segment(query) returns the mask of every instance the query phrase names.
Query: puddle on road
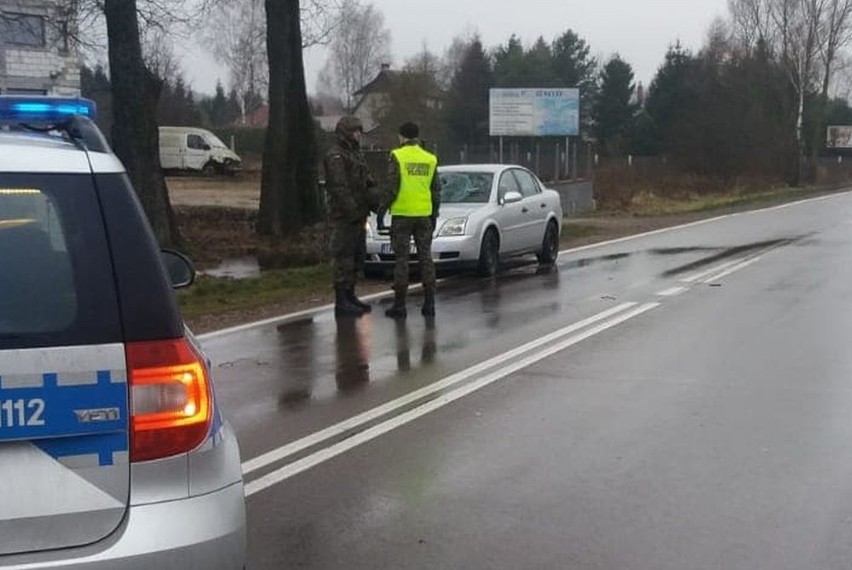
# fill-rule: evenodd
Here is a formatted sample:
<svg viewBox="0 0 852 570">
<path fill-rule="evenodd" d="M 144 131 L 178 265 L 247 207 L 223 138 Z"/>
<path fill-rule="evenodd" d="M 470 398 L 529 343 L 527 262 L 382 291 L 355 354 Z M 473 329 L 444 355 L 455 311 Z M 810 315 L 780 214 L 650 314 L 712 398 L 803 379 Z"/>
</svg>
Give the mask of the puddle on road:
<svg viewBox="0 0 852 570">
<path fill-rule="evenodd" d="M 261 272 L 261 267 L 256 257 L 250 256 L 237 258 L 227 259 L 221 262 L 218 266 L 200 271 L 199 274 L 220 278 L 244 279 L 260 277 Z"/>
<path fill-rule="evenodd" d="M 198 271 L 201 274 L 221 278 L 246 279 L 259 277 L 263 271 L 296 267 L 303 267 L 318 262 L 312 256 L 300 254 L 287 254 L 276 253 L 272 254 L 263 254 L 256 256 L 247 256 L 226 259 L 214 267 Z"/>
</svg>

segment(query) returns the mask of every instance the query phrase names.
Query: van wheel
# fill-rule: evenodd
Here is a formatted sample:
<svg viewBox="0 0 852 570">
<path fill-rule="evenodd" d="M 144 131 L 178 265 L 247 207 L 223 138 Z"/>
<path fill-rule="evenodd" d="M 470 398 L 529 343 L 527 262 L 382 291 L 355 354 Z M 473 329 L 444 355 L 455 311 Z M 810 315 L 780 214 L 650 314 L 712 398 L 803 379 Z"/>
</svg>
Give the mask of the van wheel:
<svg viewBox="0 0 852 570">
<path fill-rule="evenodd" d="M 218 169 L 216 164 L 212 161 L 208 161 L 203 167 L 201 172 L 203 176 L 209 177 L 213 177 L 218 173 Z"/>
</svg>

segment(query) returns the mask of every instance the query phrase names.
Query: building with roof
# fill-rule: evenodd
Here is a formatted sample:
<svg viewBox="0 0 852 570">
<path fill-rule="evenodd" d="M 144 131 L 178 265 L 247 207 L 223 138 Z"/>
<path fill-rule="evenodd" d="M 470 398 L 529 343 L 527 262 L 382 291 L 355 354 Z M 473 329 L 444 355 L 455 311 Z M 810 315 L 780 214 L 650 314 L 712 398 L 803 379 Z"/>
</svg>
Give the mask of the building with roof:
<svg viewBox="0 0 852 570">
<path fill-rule="evenodd" d="M 438 112 L 443 108 L 445 93 L 430 75 L 411 71 L 392 70 L 389 64 L 383 64 L 376 77 L 353 94 L 355 104 L 352 114 L 361 120 L 370 143 L 374 146 L 395 146 L 397 122 L 407 120 L 423 121 L 423 113 Z"/>
<path fill-rule="evenodd" d="M 72 39 L 72 20 L 61 8 L 59 2 L 47 0 L 4 0 L 0 5 L 0 94 L 44 94 L 74 96 L 80 96 L 80 67 L 79 56 Z"/>
</svg>

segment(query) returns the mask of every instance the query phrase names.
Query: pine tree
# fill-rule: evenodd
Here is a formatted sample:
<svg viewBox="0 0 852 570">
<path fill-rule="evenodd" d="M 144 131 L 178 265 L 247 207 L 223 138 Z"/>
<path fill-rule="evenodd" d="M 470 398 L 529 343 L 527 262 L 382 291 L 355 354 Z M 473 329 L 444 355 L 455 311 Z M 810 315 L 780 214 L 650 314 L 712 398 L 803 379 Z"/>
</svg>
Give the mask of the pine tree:
<svg viewBox="0 0 852 570">
<path fill-rule="evenodd" d="M 470 43 L 465 50 L 458 69 L 452 78 L 450 88 L 447 95 L 446 116 L 448 128 L 453 139 L 457 142 L 474 145 L 487 143 L 489 133 L 488 129 L 489 113 L 489 89 L 492 84 L 492 73 L 490 61 L 484 50 L 480 39 L 476 37 Z"/>
<path fill-rule="evenodd" d="M 212 126 L 217 127 L 225 126 L 229 123 L 228 112 L 228 101 L 225 94 L 224 88 L 221 81 L 217 81 L 215 92 L 215 94 L 210 103 L 210 115 L 209 119 Z"/>
<path fill-rule="evenodd" d="M 604 67 L 600 75 L 600 90 L 596 97 L 593 114 L 595 122 L 594 130 L 597 141 L 599 152 L 609 156 L 622 156 L 631 148 L 629 138 L 639 105 L 632 101 L 635 88 L 633 81 L 634 75 L 632 67 L 615 54 Z"/>
</svg>

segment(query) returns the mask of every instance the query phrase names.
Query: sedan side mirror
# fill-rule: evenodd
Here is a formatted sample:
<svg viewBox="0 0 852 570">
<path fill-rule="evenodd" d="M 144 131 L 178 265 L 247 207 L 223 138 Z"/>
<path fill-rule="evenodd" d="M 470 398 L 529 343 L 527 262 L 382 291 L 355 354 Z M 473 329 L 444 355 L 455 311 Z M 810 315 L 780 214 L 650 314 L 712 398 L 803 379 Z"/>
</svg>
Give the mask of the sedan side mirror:
<svg viewBox="0 0 852 570">
<path fill-rule="evenodd" d="M 172 286 L 174 289 L 178 289 L 188 287 L 194 282 L 196 274 L 195 269 L 191 261 L 184 255 L 173 250 L 163 249 L 161 252 L 161 256 Z"/>
<path fill-rule="evenodd" d="M 503 201 L 504 205 L 516 203 L 522 201 L 523 197 L 521 193 L 516 191 L 508 191 L 504 194 Z"/>
</svg>

